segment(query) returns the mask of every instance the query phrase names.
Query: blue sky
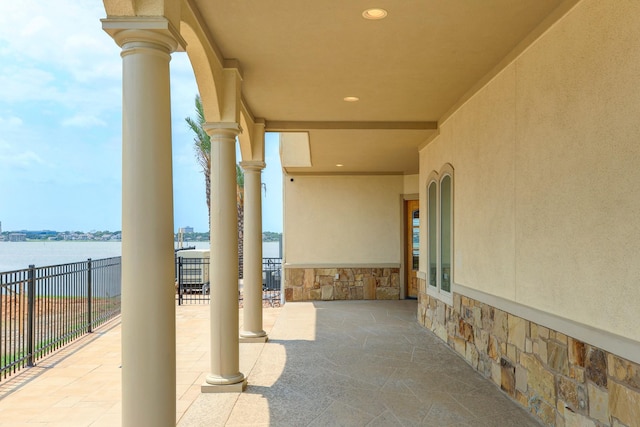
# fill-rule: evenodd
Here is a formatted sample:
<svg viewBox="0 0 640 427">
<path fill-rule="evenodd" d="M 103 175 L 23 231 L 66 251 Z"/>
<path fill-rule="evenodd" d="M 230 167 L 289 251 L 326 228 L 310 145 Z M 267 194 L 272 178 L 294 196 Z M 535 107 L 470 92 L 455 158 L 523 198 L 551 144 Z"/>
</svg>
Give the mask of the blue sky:
<svg viewBox="0 0 640 427">
<path fill-rule="evenodd" d="M 0 218 L 3 230 L 39 229 L 68 230 L 119 230 L 121 226 L 121 67 L 120 49 L 102 29 L 99 19 L 106 16 L 101 1 L 94 0 L 22 0 L 0 2 Z M 193 136 L 184 121 L 185 117 L 194 115 L 194 98 L 197 88 L 186 53 L 174 53 L 171 62 L 174 195 L 175 227 L 192 226 L 198 231 L 208 230 L 203 176 L 194 156 Z M 267 134 L 265 168 L 262 176 L 268 190 L 263 197 L 263 231 L 282 231 L 282 183 L 277 134 Z"/>
</svg>

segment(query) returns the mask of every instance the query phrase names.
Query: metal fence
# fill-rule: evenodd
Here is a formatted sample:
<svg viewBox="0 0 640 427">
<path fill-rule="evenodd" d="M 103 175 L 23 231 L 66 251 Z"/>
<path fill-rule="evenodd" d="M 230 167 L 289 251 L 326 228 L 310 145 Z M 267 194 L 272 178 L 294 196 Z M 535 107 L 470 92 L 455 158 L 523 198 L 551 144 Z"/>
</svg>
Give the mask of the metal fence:
<svg viewBox="0 0 640 427">
<path fill-rule="evenodd" d="M 262 269 L 263 295 L 263 301 L 264 305 L 280 305 L 281 299 L 281 286 L 282 260 L 279 258 L 263 258 Z"/>
<path fill-rule="evenodd" d="M 42 267 L 31 266 L 27 269 L 0 273 L 0 378 L 4 378 L 27 366 L 34 366 L 37 360 L 120 314 L 121 274 L 121 257 L 110 258 Z"/>
<path fill-rule="evenodd" d="M 191 258 L 176 256 L 176 297 L 179 305 L 188 303 L 195 304 L 204 304 L 209 303 L 210 297 L 209 264 L 209 258 Z"/>
<path fill-rule="evenodd" d="M 209 258 L 205 257 L 194 258 L 178 256 L 176 255 L 175 261 L 176 267 L 176 299 L 179 305 L 188 304 L 208 304 L 210 300 L 211 283 L 209 276 L 210 265 Z M 279 305 L 281 300 L 281 258 L 263 258 L 262 275 L 263 299 L 264 305 L 270 306 Z M 238 287 L 239 306 L 242 307 L 243 301 L 243 294 L 242 287 Z"/>
</svg>

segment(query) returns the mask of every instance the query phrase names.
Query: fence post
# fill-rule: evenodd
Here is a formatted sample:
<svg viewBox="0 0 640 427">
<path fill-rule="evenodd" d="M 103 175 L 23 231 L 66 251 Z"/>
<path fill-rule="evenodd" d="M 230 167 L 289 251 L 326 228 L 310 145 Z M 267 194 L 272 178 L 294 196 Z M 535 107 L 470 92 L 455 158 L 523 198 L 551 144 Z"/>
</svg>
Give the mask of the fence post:
<svg viewBox="0 0 640 427">
<path fill-rule="evenodd" d="M 31 367 L 35 366 L 34 361 L 34 348 L 35 328 L 34 330 L 35 322 L 34 316 L 35 294 L 35 265 L 29 265 L 28 280 L 27 292 L 28 292 L 27 308 L 28 313 L 27 324 L 27 365 Z"/>
<path fill-rule="evenodd" d="M 87 298 L 88 320 L 88 333 L 92 333 L 92 261 L 90 257 L 87 261 L 87 275 L 88 273 L 87 280 Z"/>
<path fill-rule="evenodd" d="M 178 305 L 182 305 L 182 274 L 183 264 L 182 257 L 178 257 L 178 279 L 177 277 L 178 285 Z"/>
</svg>

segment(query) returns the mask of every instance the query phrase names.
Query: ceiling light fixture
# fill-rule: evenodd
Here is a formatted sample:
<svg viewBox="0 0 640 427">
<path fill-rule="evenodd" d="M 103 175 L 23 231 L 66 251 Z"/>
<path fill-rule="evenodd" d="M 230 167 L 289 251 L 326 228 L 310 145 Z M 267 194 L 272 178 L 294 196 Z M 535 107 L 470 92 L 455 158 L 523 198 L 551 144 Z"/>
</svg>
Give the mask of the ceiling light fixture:
<svg viewBox="0 0 640 427">
<path fill-rule="evenodd" d="M 335 165 L 338 167 L 343 167 L 344 165 L 339 163 Z"/>
<path fill-rule="evenodd" d="M 362 15 L 365 19 L 372 20 L 379 20 L 385 18 L 387 15 L 387 11 L 383 9 L 379 8 L 372 8 L 365 10 L 362 14 Z"/>
<path fill-rule="evenodd" d="M 345 101 L 348 102 L 355 102 L 359 101 L 359 98 L 354 96 L 348 96 L 342 99 Z"/>
</svg>

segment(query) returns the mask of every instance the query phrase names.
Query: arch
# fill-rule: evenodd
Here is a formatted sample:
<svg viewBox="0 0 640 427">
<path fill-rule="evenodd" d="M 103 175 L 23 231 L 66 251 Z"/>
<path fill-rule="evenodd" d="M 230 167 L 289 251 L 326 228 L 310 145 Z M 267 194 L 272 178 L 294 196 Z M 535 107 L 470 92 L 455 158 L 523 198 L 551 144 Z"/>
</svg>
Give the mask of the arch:
<svg viewBox="0 0 640 427">
<path fill-rule="evenodd" d="M 199 26 L 197 19 L 190 11 L 189 7 L 182 7 L 182 19 L 180 27 L 180 32 L 186 43 L 186 51 L 193 70 L 201 99 L 205 116 L 206 122 L 217 122 L 221 120 L 221 101 L 218 87 L 222 87 L 223 76 L 222 73 L 222 67 L 218 56 Z"/>
<path fill-rule="evenodd" d="M 103 2 L 105 10 L 108 16 L 136 16 L 135 0 L 104 0 Z"/>
</svg>

